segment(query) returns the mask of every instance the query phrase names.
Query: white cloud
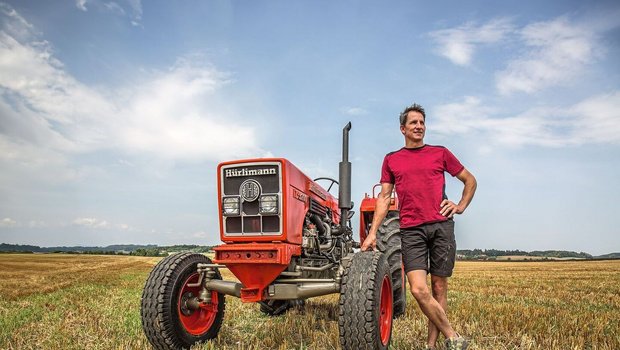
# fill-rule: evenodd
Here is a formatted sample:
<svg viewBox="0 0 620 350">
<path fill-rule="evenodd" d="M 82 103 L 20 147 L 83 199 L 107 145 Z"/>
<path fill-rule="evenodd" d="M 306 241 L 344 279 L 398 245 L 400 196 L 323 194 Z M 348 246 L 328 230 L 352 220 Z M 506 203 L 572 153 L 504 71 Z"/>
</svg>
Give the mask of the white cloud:
<svg viewBox="0 0 620 350">
<path fill-rule="evenodd" d="M 114 230 L 125 231 L 141 231 L 125 223 L 116 224 L 111 222 L 107 220 L 90 217 L 84 217 L 82 218 L 77 218 L 72 221 L 72 226 L 77 226 L 96 229 Z"/>
<path fill-rule="evenodd" d="M 18 222 L 8 217 L 1 220 L 0 221 L 0 227 L 14 227 L 18 225 Z"/>
<path fill-rule="evenodd" d="M 572 117 L 574 122 L 575 133 L 578 133 L 583 140 L 599 143 L 611 143 L 620 144 L 620 90 L 612 93 L 595 96 L 587 99 L 571 107 L 567 111 L 568 115 Z"/>
<path fill-rule="evenodd" d="M 13 36 L 17 38 L 22 38 L 29 37 L 34 34 L 34 30 L 33 26 L 29 23 L 16 11 L 9 5 L 4 3 L 0 2 L 0 18 L 3 18 L 5 20 L 0 21 L 0 29 L 4 32 L 8 33 Z"/>
<path fill-rule="evenodd" d="M 463 66 L 470 66 L 475 52 L 480 45 L 506 42 L 516 46 L 518 54 L 509 59 L 505 68 L 495 73 L 496 88 L 501 94 L 506 95 L 516 92 L 534 93 L 548 87 L 571 82 L 581 75 L 588 65 L 603 57 L 604 49 L 601 39 L 602 34 L 620 25 L 620 10 L 613 13 L 598 14 L 578 20 L 563 16 L 551 20 L 531 23 L 518 29 L 506 18 L 494 19 L 483 25 L 478 26 L 470 22 L 458 27 L 434 31 L 429 34 L 438 44 L 437 53 L 447 58 L 455 64 Z"/>
<path fill-rule="evenodd" d="M 141 0 L 124 0 L 118 1 L 92 0 L 75 0 L 76 8 L 87 13 L 88 9 L 86 6 L 87 2 L 96 10 L 111 13 L 118 16 L 129 18 L 130 22 L 133 26 L 141 26 L 143 11 Z"/>
<path fill-rule="evenodd" d="M 133 26 L 141 26 L 143 11 L 141 0 L 129 0 L 111 1 L 99 0 L 95 1 L 89 0 L 76 0 L 76 6 L 86 12 L 85 2 L 90 2 L 93 8 L 97 9 L 97 10 L 128 18 L 130 22 Z"/>
<path fill-rule="evenodd" d="M 77 219 L 73 220 L 73 225 L 77 226 L 81 226 L 91 228 L 99 228 L 103 229 L 110 228 L 113 226 L 105 220 L 103 220 L 95 218 L 75 218 Z"/>
<path fill-rule="evenodd" d="M 18 123 L 30 123 L 42 136 L 45 132 L 51 137 L 43 137 L 47 142 L 52 141 L 52 148 L 67 151 L 85 151 L 102 143 L 106 132 L 100 129 L 101 117 L 118 115 L 118 110 L 101 93 L 78 82 L 64 71 L 61 63 L 53 57 L 49 44 L 38 42 L 35 37 L 28 41 L 20 41 L 4 31 L 0 31 L 0 89 L 2 100 L 2 108 L 18 116 L 12 121 L 17 124 L 22 115 L 27 117 Z M 7 118 L 4 112 L 2 118 Z M 10 135 L 16 137 L 20 135 Z"/>
<path fill-rule="evenodd" d="M 126 87 L 92 88 L 82 83 L 66 72 L 61 62 L 55 58 L 50 44 L 39 40 L 32 26 L 7 5 L 0 4 L 2 24 L 0 34 L 0 160 L 14 170 L 22 168 L 25 173 L 33 173 L 51 164 L 60 178 L 73 179 L 80 174 L 70 168 L 69 156 L 108 150 L 131 156 L 158 159 L 164 162 L 218 160 L 239 157 L 261 156 L 269 153 L 258 147 L 254 127 L 244 123 L 243 118 L 232 110 L 221 112 L 213 105 L 213 95 L 228 82 L 227 76 L 196 56 L 181 59 L 167 71 L 152 71 L 149 78 Z M 133 1 L 132 6 L 141 11 L 140 1 Z"/>
<path fill-rule="evenodd" d="M 76 7 L 81 10 L 83 11 L 87 11 L 86 4 L 87 0 L 76 0 Z"/>
<path fill-rule="evenodd" d="M 124 9 L 118 3 L 114 2 L 108 2 L 103 4 L 103 6 L 109 11 L 115 14 L 122 16 L 126 15 L 126 13 Z"/>
<path fill-rule="evenodd" d="M 133 94 L 128 108 L 123 113 L 126 117 L 124 125 L 117 133 L 121 147 L 131 153 L 150 153 L 166 159 L 180 160 L 221 159 L 243 156 L 264 154 L 257 146 L 254 127 L 242 125 L 240 121 L 232 122 L 229 118 L 210 108 L 202 99 L 226 83 L 222 74 L 211 67 L 194 66 L 189 62 L 182 60 L 168 72 L 159 75 L 154 79 L 140 87 L 139 91 Z"/>
<path fill-rule="evenodd" d="M 368 111 L 363 108 L 359 107 L 343 107 L 342 109 L 341 107 L 341 112 L 348 115 L 355 116 L 363 115 L 368 114 Z"/>
<path fill-rule="evenodd" d="M 465 66 L 470 64 L 475 51 L 478 45 L 495 43 L 500 41 L 513 31 L 513 26 L 510 20 L 505 18 L 494 19 L 483 25 L 478 26 L 474 23 L 470 22 L 455 28 L 445 29 L 431 32 L 430 35 L 439 45 L 437 49 L 438 54 L 447 58 L 455 64 Z"/>
<path fill-rule="evenodd" d="M 447 135 L 460 134 L 475 134 L 494 145 L 502 145 L 514 147 L 529 145 L 551 147 L 576 146 L 586 144 L 620 144 L 620 90 L 614 92 L 591 97 L 571 106 L 534 108 L 515 116 L 501 116 L 501 112 L 496 108 L 484 106 L 481 100 L 475 97 L 467 97 L 461 102 L 442 105 L 438 106 L 433 113 L 437 121 L 428 127 L 434 132 Z M 483 153 L 489 153 L 489 144 L 484 143 Z"/>
<path fill-rule="evenodd" d="M 12 141 L 0 134 L 0 167 L 2 170 L 0 173 L 0 184 L 7 185 L 9 183 L 11 188 L 31 188 L 35 183 L 54 184 L 70 182 L 75 181 L 83 176 L 82 170 L 74 169 L 70 166 L 69 162 L 65 156 L 60 152 L 31 144 Z"/>
<path fill-rule="evenodd" d="M 467 133 L 473 130 L 482 122 L 487 120 L 489 115 L 493 113 L 493 109 L 482 105 L 479 98 L 472 96 L 466 96 L 462 102 L 451 103 L 438 106 L 435 110 L 433 120 L 428 122 L 431 123 L 430 129 L 437 132 L 448 134 L 458 134 Z"/>
<path fill-rule="evenodd" d="M 131 22 L 133 26 L 140 26 L 140 23 L 142 19 L 143 11 L 142 7 L 141 0 L 127 0 L 128 4 L 132 8 L 133 12 L 133 18 Z"/>
<path fill-rule="evenodd" d="M 507 94 L 520 91 L 527 93 L 532 93 L 547 87 L 571 81 L 582 72 L 585 66 L 591 63 L 602 55 L 602 49 L 599 43 L 599 28 L 577 23 L 565 17 L 561 17 L 550 21 L 534 23 L 526 26 L 520 32 L 520 37 L 528 51 L 520 57 L 509 61 L 506 69 L 496 73 L 496 86 L 500 93 Z"/>
</svg>

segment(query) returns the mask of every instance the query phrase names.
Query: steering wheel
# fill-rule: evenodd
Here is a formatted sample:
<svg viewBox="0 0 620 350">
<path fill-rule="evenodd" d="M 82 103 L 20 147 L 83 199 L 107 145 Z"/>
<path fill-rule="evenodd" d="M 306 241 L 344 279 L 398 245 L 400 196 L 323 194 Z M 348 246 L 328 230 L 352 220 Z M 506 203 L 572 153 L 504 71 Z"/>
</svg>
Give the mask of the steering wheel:
<svg viewBox="0 0 620 350">
<path fill-rule="evenodd" d="M 326 177 L 317 177 L 319 178 L 315 178 L 313 181 L 323 180 L 330 181 L 330 184 L 327 190 L 327 192 L 329 192 L 333 186 L 335 184 L 339 185 L 339 182 L 332 178 Z"/>
</svg>

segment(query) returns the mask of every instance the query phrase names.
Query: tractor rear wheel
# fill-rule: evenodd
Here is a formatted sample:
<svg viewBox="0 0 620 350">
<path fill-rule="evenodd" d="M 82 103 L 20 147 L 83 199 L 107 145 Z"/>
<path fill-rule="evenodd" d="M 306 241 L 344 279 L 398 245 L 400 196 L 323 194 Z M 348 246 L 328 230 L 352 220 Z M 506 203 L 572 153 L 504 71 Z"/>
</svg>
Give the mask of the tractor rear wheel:
<svg viewBox="0 0 620 350">
<path fill-rule="evenodd" d="M 383 350 L 388 348 L 391 339 L 393 312 L 393 297 L 391 280 L 388 264 L 384 254 L 377 251 L 368 251 L 355 254 L 349 267 L 345 270 L 342 280 L 339 305 L 339 330 L 342 349 L 347 350 Z"/>
<path fill-rule="evenodd" d="M 407 293 L 406 284 L 406 279 L 402 263 L 402 255 L 400 230 L 399 211 L 390 211 L 379 227 L 377 233 L 377 237 L 376 246 L 378 250 L 386 255 L 390 269 L 392 280 L 394 307 L 394 317 L 398 317 L 405 313 L 406 305 L 406 297 Z"/>
<path fill-rule="evenodd" d="M 197 269 L 197 263 L 211 263 L 210 259 L 201 254 L 191 253 L 179 253 L 167 257 L 158 263 L 151 272 L 146 282 L 141 301 L 141 316 L 143 329 L 148 340 L 155 349 L 181 349 L 190 348 L 193 344 L 211 339 L 217 336 L 223 320 L 225 305 L 224 294 L 211 291 L 211 303 L 201 303 L 198 309 L 188 308 L 188 301 L 199 295 L 201 287 L 190 286 L 199 280 Z M 221 279 L 220 273 L 216 270 L 216 278 Z"/>
<path fill-rule="evenodd" d="M 278 316 L 286 313 L 289 309 L 297 307 L 301 308 L 301 307 L 305 306 L 305 299 L 298 299 L 296 300 L 270 300 L 262 302 L 259 302 L 260 306 L 260 311 L 265 314 L 269 316 Z"/>
</svg>

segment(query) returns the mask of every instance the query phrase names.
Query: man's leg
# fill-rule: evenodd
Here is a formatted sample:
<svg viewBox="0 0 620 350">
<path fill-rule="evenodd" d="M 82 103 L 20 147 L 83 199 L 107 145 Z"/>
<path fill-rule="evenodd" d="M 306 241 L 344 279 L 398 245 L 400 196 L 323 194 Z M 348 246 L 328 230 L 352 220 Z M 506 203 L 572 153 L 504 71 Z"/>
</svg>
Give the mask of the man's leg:
<svg viewBox="0 0 620 350">
<path fill-rule="evenodd" d="M 448 278 L 434 275 L 431 275 L 431 284 L 432 294 L 433 298 L 437 301 L 446 314 L 448 310 L 447 299 L 448 282 Z M 428 329 L 428 348 L 434 348 L 439 335 L 439 331 L 435 324 L 429 320 Z"/>
<path fill-rule="evenodd" d="M 427 317 L 431 323 L 435 325 L 438 330 L 447 338 L 453 338 L 457 335 L 451 326 L 443 309 L 439 302 L 432 296 L 427 284 L 426 278 L 427 272 L 424 270 L 414 270 L 408 272 L 407 276 L 410 283 L 411 292 L 418 303 L 422 311 Z"/>
<path fill-rule="evenodd" d="M 434 224 L 427 229 L 430 233 L 429 256 L 429 271 L 431 275 L 431 282 L 433 290 L 434 299 L 439 304 L 443 306 L 444 316 L 447 309 L 447 296 L 448 282 L 447 278 L 452 275 L 455 263 L 456 251 L 456 242 L 454 236 L 454 220 L 448 220 L 444 222 Z M 468 341 L 464 338 L 455 333 L 455 336 L 447 336 L 440 327 L 436 327 L 446 335 L 446 349 L 458 349 L 465 350 L 468 346 Z M 436 342 L 437 332 L 432 332 L 432 325 L 429 325 L 429 344 Z M 435 326 L 440 326 L 436 323 Z"/>
</svg>

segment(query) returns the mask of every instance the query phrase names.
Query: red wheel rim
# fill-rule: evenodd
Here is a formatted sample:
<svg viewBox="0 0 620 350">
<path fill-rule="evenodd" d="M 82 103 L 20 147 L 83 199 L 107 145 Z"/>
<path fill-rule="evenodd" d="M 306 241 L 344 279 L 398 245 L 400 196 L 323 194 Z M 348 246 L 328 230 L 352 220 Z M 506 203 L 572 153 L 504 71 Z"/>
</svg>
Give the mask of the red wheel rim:
<svg viewBox="0 0 620 350">
<path fill-rule="evenodd" d="M 186 279 L 179 294 L 177 305 L 177 309 L 180 321 L 185 330 L 190 334 L 198 336 L 203 334 L 208 331 L 213 324 L 218 311 L 218 295 L 216 291 L 211 292 L 211 303 L 208 304 L 202 303 L 199 309 L 193 311 L 188 315 L 183 314 L 182 309 L 182 299 L 184 294 L 191 293 L 198 297 L 201 287 L 190 287 L 187 285 L 198 282 L 199 277 L 199 273 L 194 273 Z"/>
<path fill-rule="evenodd" d="M 384 346 L 387 346 L 390 338 L 391 332 L 393 313 L 393 297 L 392 290 L 389 277 L 385 276 L 382 282 L 380 300 L 381 298 L 380 307 L 380 333 L 381 341 Z"/>
</svg>

